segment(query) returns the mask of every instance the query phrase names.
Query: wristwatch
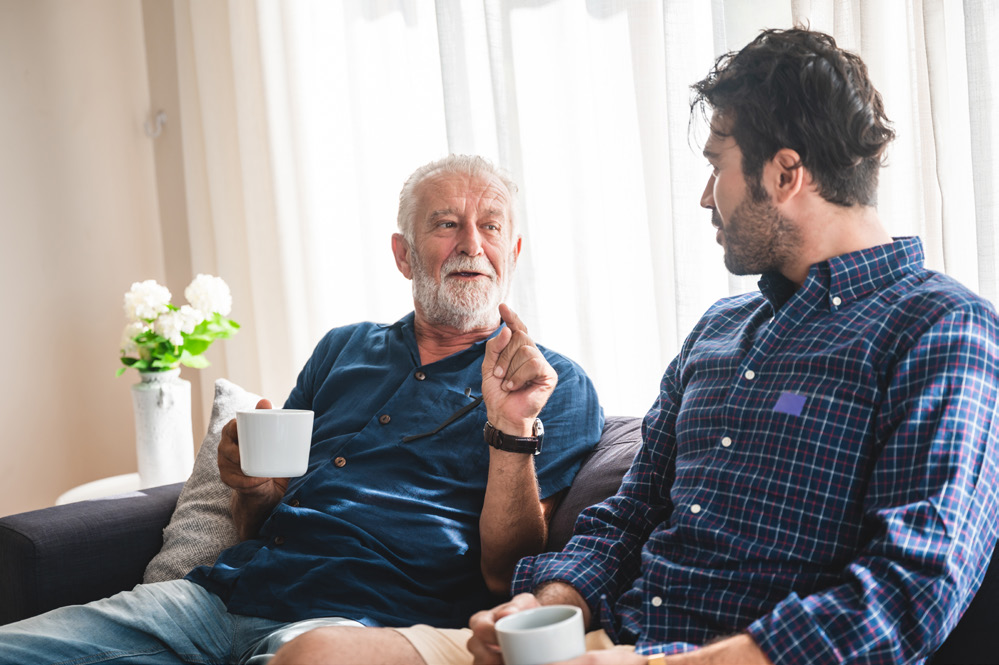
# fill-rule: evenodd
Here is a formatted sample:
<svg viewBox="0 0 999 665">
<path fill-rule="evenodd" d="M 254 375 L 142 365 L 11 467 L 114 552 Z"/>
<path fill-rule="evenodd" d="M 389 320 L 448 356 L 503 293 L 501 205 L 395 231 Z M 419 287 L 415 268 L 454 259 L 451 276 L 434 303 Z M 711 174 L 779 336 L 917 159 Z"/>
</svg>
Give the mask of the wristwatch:
<svg viewBox="0 0 999 665">
<path fill-rule="evenodd" d="M 497 429 L 487 421 L 483 430 L 485 441 L 491 446 L 500 450 L 509 452 L 538 455 L 541 451 L 544 434 L 543 425 L 541 419 L 535 419 L 533 427 L 532 436 L 526 437 L 517 437 L 505 434 Z"/>
</svg>

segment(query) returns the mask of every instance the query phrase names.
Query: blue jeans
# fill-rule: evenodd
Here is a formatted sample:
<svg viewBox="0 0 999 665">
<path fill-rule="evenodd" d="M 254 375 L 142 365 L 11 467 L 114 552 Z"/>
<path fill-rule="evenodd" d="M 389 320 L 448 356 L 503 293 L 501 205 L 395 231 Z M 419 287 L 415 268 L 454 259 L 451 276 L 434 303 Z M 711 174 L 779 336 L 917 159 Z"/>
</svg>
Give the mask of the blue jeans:
<svg viewBox="0 0 999 665">
<path fill-rule="evenodd" d="M 229 613 L 221 600 L 198 585 L 184 580 L 145 585 L 87 605 L 64 607 L 33 618 L 0 627 L 0 665 L 87 665 L 98 663 L 149 665 L 188 663 L 207 665 L 259 665 L 267 663 L 281 645 L 309 629 L 331 625 L 361 626 L 358 622 L 342 618 L 319 619 L 288 623 Z"/>
</svg>

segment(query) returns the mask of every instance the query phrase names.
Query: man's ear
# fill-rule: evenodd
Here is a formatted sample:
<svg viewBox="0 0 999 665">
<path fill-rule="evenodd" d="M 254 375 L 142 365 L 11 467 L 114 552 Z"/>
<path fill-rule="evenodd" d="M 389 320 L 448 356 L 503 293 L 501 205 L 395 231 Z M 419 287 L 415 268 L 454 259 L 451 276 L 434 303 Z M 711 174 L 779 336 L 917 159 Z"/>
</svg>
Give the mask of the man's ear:
<svg viewBox="0 0 999 665">
<path fill-rule="evenodd" d="M 408 279 L 412 279 L 413 271 L 411 263 L 410 248 L 409 243 L 402 234 L 396 233 L 391 236 L 392 248 L 396 264 L 400 272 Z"/>
<path fill-rule="evenodd" d="M 787 148 L 781 148 L 765 166 L 764 173 L 769 181 L 775 204 L 785 203 L 794 197 L 804 189 L 806 173 L 798 153 L 794 150 Z"/>
<path fill-rule="evenodd" d="M 513 254 L 514 265 L 516 265 L 518 259 L 522 248 L 522 242 L 523 236 L 518 235 L 515 240 Z"/>
</svg>

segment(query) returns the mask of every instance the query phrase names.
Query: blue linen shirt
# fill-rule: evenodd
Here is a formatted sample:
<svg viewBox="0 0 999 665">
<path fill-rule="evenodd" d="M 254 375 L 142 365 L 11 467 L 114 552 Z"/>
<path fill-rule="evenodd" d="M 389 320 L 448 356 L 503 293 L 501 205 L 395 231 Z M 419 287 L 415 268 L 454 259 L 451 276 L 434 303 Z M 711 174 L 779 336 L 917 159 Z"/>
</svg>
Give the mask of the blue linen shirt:
<svg viewBox="0 0 999 665">
<path fill-rule="evenodd" d="M 924 269 L 921 241 L 910 238 L 815 264 L 800 289 L 779 275 L 763 276 L 760 292 L 721 300 L 703 316 L 662 378 L 660 396 L 642 423 L 644 444 L 617 495 L 583 513 L 565 551 L 523 559 L 514 578 L 514 592 L 529 591 L 548 581 L 563 581 L 578 589 L 615 640 L 636 643 L 639 653 L 686 651 L 719 636 L 746 630 L 774 663 L 887 663 L 920 661 L 942 642 L 980 585 L 997 538 L 997 320 L 994 308 L 950 278 Z"/>
<path fill-rule="evenodd" d="M 473 612 L 496 603 L 481 577 L 479 524 L 490 453 L 482 432 L 486 417 L 485 404 L 479 402 L 484 341 L 434 363 L 421 366 L 411 313 L 393 325 L 362 323 L 329 331 L 304 367 L 284 407 L 315 410 L 315 417 L 309 466 L 306 475 L 291 480 L 286 495 L 260 529 L 259 537 L 224 550 L 213 567 L 197 567 L 188 577 L 222 598 L 231 612 L 288 622 L 325 616 L 348 617 L 369 625 L 398 626 L 425 623 L 441 627 L 464 627 Z M 546 428 L 542 452 L 535 459 L 541 497 L 548 497 L 569 486 L 583 459 L 600 437 L 604 419 L 593 385 L 582 369 L 567 358 L 538 346 L 558 374 L 558 385 L 540 415 Z"/>
</svg>

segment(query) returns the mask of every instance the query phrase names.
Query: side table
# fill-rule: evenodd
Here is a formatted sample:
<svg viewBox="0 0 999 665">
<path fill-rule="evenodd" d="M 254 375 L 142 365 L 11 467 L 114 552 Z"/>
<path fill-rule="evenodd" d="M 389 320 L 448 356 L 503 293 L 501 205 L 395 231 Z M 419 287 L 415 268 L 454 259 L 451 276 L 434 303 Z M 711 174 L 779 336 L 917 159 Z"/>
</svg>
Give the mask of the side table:
<svg viewBox="0 0 999 665">
<path fill-rule="evenodd" d="M 63 505 L 69 503 L 138 491 L 140 487 L 138 472 L 103 478 L 89 482 L 70 489 L 59 496 L 56 500 L 56 505 Z"/>
</svg>

